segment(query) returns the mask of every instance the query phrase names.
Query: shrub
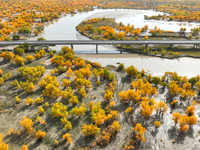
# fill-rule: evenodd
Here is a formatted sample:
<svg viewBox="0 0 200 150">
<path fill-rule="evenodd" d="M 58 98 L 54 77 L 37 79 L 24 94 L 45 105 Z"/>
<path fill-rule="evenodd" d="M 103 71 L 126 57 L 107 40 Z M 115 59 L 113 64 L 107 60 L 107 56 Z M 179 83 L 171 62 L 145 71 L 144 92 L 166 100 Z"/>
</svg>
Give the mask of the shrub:
<svg viewBox="0 0 200 150">
<path fill-rule="evenodd" d="M 190 39 L 194 38 L 193 37 L 191 33 L 188 37 Z"/>
<path fill-rule="evenodd" d="M 98 87 L 100 84 L 100 80 L 97 80 L 95 83 L 96 86 Z"/>
<path fill-rule="evenodd" d="M 17 96 L 15 96 L 15 100 L 17 104 L 18 103 L 22 100 Z"/>
<path fill-rule="evenodd" d="M 64 65 L 64 57 L 59 55 L 55 55 L 57 56 L 53 56 L 50 60 L 51 64 L 60 65 Z"/>
<path fill-rule="evenodd" d="M 14 51 L 17 55 L 22 56 L 23 52 L 24 54 L 24 49 L 19 46 L 18 46 L 14 48 Z"/>
<path fill-rule="evenodd" d="M 3 85 L 4 84 L 4 80 L 3 77 L 0 77 L 0 85 Z"/>
<path fill-rule="evenodd" d="M 0 69 L 0 77 L 1 77 L 3 73 L 2 69 Z"/>
<path fill-rule="evenodd" d="M 19 40 L 20 39 L 20 35 L 16 34 L 13 35 L 13 40 Z"/>
<path fill-rule="evenodd" d="M 85 66 L 85 61 L 81 58 L 79 57 L 75 59 L 75 65 L 80 68 L 81 67 Z"/>
<path fill-rule="evenodd" d="M 44 57 L 44 56 L 46 53 L 46 52 L 42 47 L 38 53 L 36 50 L 36 54 L 33 56 L 38 59 Z"/>
<path fill-rule="evenodd" d="M 137 75 L 137 71 L 138 72 L 136 68 L 135 67 L 131 65 L 132 66 L 127 67 L 126 71 L 128 75 L 132 77 Z"/>
<path fill-rule="evenodd" d="M 40 104 L 43 102 L 43 97 L 39 98 L 38 96 L 35 101 L 35 103 Z"/>
<path fill-rule="evenodd" d="M 163 56 L 165 56 L 167 54 L 167 50 L 166 50 L 163 48 L 162 47 L 161 54 Z"/>
<path fill-rule="evenodd" d="M 26 100 L 25 100 L 28 105 L 32 105 L 34 102 L 34 100 L 33 99 L 28 97 Z"/>
<path fill-rule="evenodd" d="M 67 107 L 61 103 L 60 102 L 56 102 L 58 103 L 55 103 L 51 109 L 51 115 L 55 117 L 68 117 Z"/>
<path fill-rule="evenodd" d="M 122 71 L 124 68 L 124 63 L 120 63 L 118 67 L 117 68 L 118 71 Z"/>
<path fill-rule="evenodd" d="M 34 59 L 35 58 L 31 55 L 27 55 L 26 57 L 26 61 L 29 63 L 33 61 Z"/>
<path fill-rule="evenodd" d="M 25 128 L 28 133 L 31 133 L 29 132 L 33 130 L 33 123 L 32 119 L 30 119 L 25 116 L 24 118 L 23 116 L 23 121 L 21 121 L 21 125 Z"/>
<path fill-rule="evenodd" d="M 136 138 L 140 141 L 146 142 L 144 141 L 146 140 L 144 136 L 144 132 L 146 132 L 146 129 L 144 127 L 143 128 L 141 124 L 137 123 L 134 129 L 133 127 L 133 129 L 136 133 Z"/>
<path fill-rule="evenodd" d="M 14 56 L 15 56 L 14 53 L 6 51 L 7 52 L 2 52 L 0 55 L 1 58 L 2 56 L 3 60 L 4 61 L 8 61 L 6 62 L 13 60 Z"/>
<path fill-rule="evenodd" d="M 43 114 L 44 112 L 44 110 L 42 106 L 39 106 L 38 108 L 39 114 Z"/>
<path fill-rule="evenodd" d="M 62 136 L 64 140 L 65 139 L 70 145 L 72 143 L 71 136 L 71 134 L 67 133 Z"/>
<path fill-rule="evenodd" d="M 6 41 L 11 41 L 11 38 L 9 37 L 7 37 L 3 40 Z"/>
<path fill-rule="evenodd" d="M 43 38 L 45 37 L 40 37 L 36 40 L 41 41 L 45 41 L 47 40 Z"/>
<path fill-rule="evenodd" d="M 22 150 L 28 150 L 28 146 L 27 145 L 23 145 L 22 148 Z"/>
<path fill-rule="evenodd" d="M 19 65 L 24 66 L 25 65 L 24 62 L 24 58 L 20 56 L 18 56 L 16 55 L 14 59 L 16 65 Z"/>
<path fill-rule="evenodd" d="M 154 124 L 156 128 L 159 128 L 161 125 L 160 121 L 155 121 Z"/>
<path fill-rule="evenodd" d="M 90 124 L 89 125 L 83 124 L 82 128 L 82 132 L 84 135 L 85 136 L 95 136 L 100 133 L 100 127 L 99 129 L 96 125 Z"/>
<path fill-rule="evenodd" d="M 60 94 L 61 90 L 57 87 L 55 85 L 54 86 L 52 82 L 51 84 L 47 84 L 45 88 L 46 89 L 41 92 L 43 92 L 43 96 L 46 96 L 50 98 L 53 97 L 58 97 Z"/>
<path fill-rule="evenodd" d="M 8 150 L 8 145 L 2 142 L 3 136 L 4 135 L 0 134 L 0 146 L 1 150 Z"/>
</svg>

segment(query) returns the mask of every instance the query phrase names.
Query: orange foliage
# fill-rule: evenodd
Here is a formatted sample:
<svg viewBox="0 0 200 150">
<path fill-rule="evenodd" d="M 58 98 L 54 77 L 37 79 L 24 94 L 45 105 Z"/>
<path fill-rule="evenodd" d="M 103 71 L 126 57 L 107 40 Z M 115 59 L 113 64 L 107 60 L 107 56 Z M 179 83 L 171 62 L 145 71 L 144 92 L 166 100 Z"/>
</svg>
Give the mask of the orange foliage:
<svg viewBox="0 0 200 150">
<path fill-rule="evenodd" d="M 144 132 L 146 132 L 146 129 L 144 127 L 143 128 L 141 124 L 137 123 L 135 127 L 136 128 L 132 128 L 136 133 L 137 135 L 136 136 L 137 140 L 144 142 L 146 141 L 144 140 L 146 140 L 144 136 Z"/>
</svg>

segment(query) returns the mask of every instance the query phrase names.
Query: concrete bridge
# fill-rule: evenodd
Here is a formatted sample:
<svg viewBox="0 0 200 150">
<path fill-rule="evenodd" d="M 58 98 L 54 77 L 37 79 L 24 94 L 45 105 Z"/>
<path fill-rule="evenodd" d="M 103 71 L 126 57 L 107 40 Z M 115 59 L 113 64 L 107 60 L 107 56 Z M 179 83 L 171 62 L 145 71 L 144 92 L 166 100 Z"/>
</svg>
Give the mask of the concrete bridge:
<svg viewBox="0 0 200 150">
<path fill-rule="evenodd" d="M 186 45 L 191 44 L 189 45 L 194 45 L 193 48 L 197 48 L 198 45 L 200 45 L 200 40 L 187 40 L 183 41 L 178 40 L 174 41 L 170 40 L 161 40 L 163 41 L 158 40 L 138 41 L 109 41 L 111 40 L 105 41 L 104 41 L 86 40 L 49 40 L 45 41 L 0 41 L 0 47 L 4 46 L 17 45 L 28 43 L 29 45 L 40 46 L 42 45 L 47 47 L 47 50 L 49 46 L 62 45 L 71 45 L 72 50 L 73 49 L 73 45 L 96 45 L 96 54 L 98 54 L 98 45 L 114 45 L 116 44 L 121 45 L 120 53 L 122 53 L 123 49 L 122 48 L 123 45 L 130 45 L 132 44 L 145 45 L 145 48 L 146 47 L 151 44 L 156 45 L 154 44 L 160 45 L 158 44 L 165 45 L 170 45 L 171 47 L 176 44 L 179 45 Z"/>
</svg>

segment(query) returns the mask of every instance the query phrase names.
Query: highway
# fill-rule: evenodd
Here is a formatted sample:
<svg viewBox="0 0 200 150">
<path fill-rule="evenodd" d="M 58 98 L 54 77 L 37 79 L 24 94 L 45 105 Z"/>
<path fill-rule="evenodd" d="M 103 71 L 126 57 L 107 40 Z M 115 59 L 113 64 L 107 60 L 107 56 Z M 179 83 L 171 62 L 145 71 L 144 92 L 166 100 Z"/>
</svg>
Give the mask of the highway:
<svg viewBox="0 0 200 150">
<path fill-rule="evenodd" d="M 176 44 L 181 45 L 186 45 L 191 44 L 195 46 L 193 47 L 197 47 L 200 43 L 200 40 L 187 40 L 183 41 L 179 40 L 158 40 L 150 40 L 144 41 L 146 40 L 138 41 L 114 41 L 110 40 L 106 41 L 107 40 L 103 41 L 87 40 L 56 40 L 38 41 L 30 41 L 26 40 L 28 41 L 0 41 L 0 47 L 5 46 L 15 45 L 24 44 L 25 42 L 29 44 L 29 45 L 40 46 L 42 45 L 46 46 L 63 45 L 71 45 L 71 48 L 73 48 L 73 45 L 96 45 L 96 53 L 98 53 L 98 45 L 109 45 L 120 44 L 121 46 L 121 54 L 122 52 L 122 45 L 126 45 L 135 44 L 148 46 L 150 44 L 161 44 L 171 45 L 171 46 Z"/>
<path fill-rule="evenodd" d="M 160 41 L 156 40 L 140 41 L 108 41 L 104 41 L 86 40 L 48 40 L 46 41 L 0 41 L 0 46 L 4 46 L 15 45 L 24 44 L 25 42 L 31 45 L 72 45 L 70 44 L 77 45 L 97 45 L 95 44 L 101 45 L 118 44 L 124 44 L 122 45 L 129 44 L 163 44 L 200 44 L 200 40 L 188 40 L 182 41 L 178 40 L 174 41 L 170 40 L 164 40 Z"/>
</svg>

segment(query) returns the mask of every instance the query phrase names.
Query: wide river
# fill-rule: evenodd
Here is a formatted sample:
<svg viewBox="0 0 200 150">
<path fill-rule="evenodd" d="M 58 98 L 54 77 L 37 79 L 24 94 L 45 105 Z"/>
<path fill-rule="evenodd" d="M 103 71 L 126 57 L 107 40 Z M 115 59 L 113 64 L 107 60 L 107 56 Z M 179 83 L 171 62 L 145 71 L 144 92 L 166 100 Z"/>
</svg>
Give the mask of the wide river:
<svg viewBox="0 0 200 150">
<path fill-rule="evenodd" d="M 41 36 L 48 40 L 88 40 L 88 38 L 81 35 L 76 31 L 75 27 L 84 20 L 92 18 L 100 18 L 105 17 L 114 18 L 117 23 L 121 22 L 126 25 L 129 23 L 137 28 L 138 27 L 140 28 L 147 24 L 149 27 L 149 29 L 153 29 L 156 26 L 161 29 L 164 30 L 179 31 L 180 27 L 185 27 L 189 33 L 191 28 L 198 26 L 199 24 L 195 23 L 179 22 L 173 22 L 150 20 L 144 20 L 144 14 L 149 16 L 154 15 L 163 14 L 162 12 L 158 12 L 151 10 L 136 10 L 118 9 L 119 10 L 112 9 L 108 9 L 104 10 L 100 9 L 95 9 L 94 11 L 78 13 L 74 15 L 69 14 L 63 17 L 58 20 L 53 21 L 47 24 L 44 29 Z M 94 54 L 95 52 L 95 46 L 90 45 L 82 46 L 76 46 L 75 44 L 74 49 L 75 53 L 82 57 L 92 61 L 100 62 L 104 66 L 111 64 L 117 66 L 116 62 L 124 63 L 126 67 L 132 65 L 134 65 L 139 70 L 144 69 L 148 72 L 154 75 L 162 75 L 164 72 L 169 71 L 177 72 L 179 75 L 191 77 L 200 74 L 200 59 L 186 58 L 181 58 L 172 60 L 153 57 L 146 57 L 135 54 L 124 54 L 120 55 L 118 51 L 112 46 L 99 46 L 99 53 L 104 53 L 104 55 L 83 55 L 87 53 Z M 50 47 L 53 49 L 60 50 L 63 46 L 57 46 L 55 47 Z M 107 54 L 111 52 L 113 54 Z"/>
</svg>

